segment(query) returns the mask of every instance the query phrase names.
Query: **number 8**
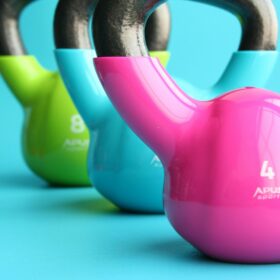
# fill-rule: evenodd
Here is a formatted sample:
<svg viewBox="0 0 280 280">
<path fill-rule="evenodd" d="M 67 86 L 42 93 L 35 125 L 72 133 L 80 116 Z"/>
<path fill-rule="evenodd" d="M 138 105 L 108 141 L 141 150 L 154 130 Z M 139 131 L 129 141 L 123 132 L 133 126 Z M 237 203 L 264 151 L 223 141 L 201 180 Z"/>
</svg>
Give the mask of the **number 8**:
<svg viewBox="0 0 280 280">
<path fill-rule="evenodd" d="M 84 132 L 85 128 L 85 126 L 84 122 L 81 117 L 81 116 L 77 114 L 78 115 L 73 115 L 71 118 L 71 130 L 72 132 L 77 134 L 80 133 Z"/>
</svg>

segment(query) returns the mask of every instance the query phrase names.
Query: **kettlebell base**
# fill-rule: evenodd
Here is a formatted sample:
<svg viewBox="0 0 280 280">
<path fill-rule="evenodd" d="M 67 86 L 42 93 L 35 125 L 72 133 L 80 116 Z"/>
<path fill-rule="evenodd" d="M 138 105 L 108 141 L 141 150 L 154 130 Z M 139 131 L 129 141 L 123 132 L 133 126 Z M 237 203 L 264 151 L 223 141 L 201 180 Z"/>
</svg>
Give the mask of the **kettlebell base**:
<svg viewBox="0 0 280 280">
<path fill-rule="evenodd" d="M 278 242 L 280 233 L 279 220 L 270 219 L 271 209 L 264 210 L 263 208 L 241 209 L 223 206 L 212 206 L 197 202 L 176 201 L 165 196 L 165 209 L 169 220 L 177 232 L 186 240 L 206 256 L 212 259 L 223 262 L 249 264 L 271 264 L 280 262 L 280 242 Z"/>
<path fill-rule="evenodd" d="M 30 159 L 24 152 L 24 158 L 27 165 L 34 174 L 46 182 L 50 187 L 57 188 L 61 187 L 65 188 L 70 187 L 89 187 L 92 185 L 87 175 L 86 170 L 82 170 L 84 174 L 73 174 L 73 172 L 61 172 L 59 167 L 56 168 L 56 164 L 50 165 L 52 164 L 42 164 L 41 160 L 39 163 L 38 163 Z M 75 170 L 74 167 L 69 170 Z M 49 168 L 44 168 L 45 165 Z M 75 168 L 80 171 L 80 169 Z"/>
<path fill-rule="evenodd" d="M 92 187 L 91 183 L 86 182 L 78 183 L 65 183 L 65 181 L 63 182 L 47 182 L 48 186 L 52 188 L 73 188 L 82 187 L 80 188 L 87 187 Z"/>
<path fill-rule="evenodd" d="M 162 200 L 163 182 L 163 177 L 162 170 L 160 170 L 159 179 L 154 178 L 154 174 L 144 176 L 138 172 L 129 172 L 129 175 L 122 171 L 116 172 L 94 171 L 94 175 L 91 177 L 98 192 L 123 211 L 127 212 L 153 214 L 163 214 L 163 204 Z"/>
</svg>

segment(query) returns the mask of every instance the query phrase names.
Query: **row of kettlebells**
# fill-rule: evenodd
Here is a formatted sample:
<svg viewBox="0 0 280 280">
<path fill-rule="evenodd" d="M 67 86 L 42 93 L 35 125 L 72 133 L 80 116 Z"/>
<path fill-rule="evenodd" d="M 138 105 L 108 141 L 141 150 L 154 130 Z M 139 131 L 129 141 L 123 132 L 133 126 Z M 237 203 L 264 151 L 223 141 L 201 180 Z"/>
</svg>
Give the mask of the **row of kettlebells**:
<svg viewBox="0 0 280 280">
<path fill-rule="evenodd" d="M 0 6 L 0 72 L 24 108 L 25 118 L 23 137 L 23 151 L 26 162 L 34 172 L 52 184 L 79 185 L 91 184 L 87 176 L 86 159 L 88 154 L 88 168 L 91 181 L 100 193 L 122 209 L 150 213 L 163 211 L 163 199 L 167 216 L 178 233 L 205 254 L 222 260 L 244 262 L 280 262 L 280 196 L 280 150 L 278 146 L 280 135 L 280 95 L 259 88 L 264 86 L 272 71 L 278 55 L 276 48 L 278 32 L 278 20 L 272 0 L 200 0 L 196 1 L 216 6 L 232 13 L 239 19 L 242 27 L 242 36 L 239 50 L 234 53 L 219 82 L 209 89 L 198 88 L 185 81 L 175 79 L 189 94 L 184 93 L 164 69 L 169 59 L 167 48 L 170 30 L 170 13 L 167 5 L 161 0 L 59 0 L 54 20 L 55 52 L 60 74 L 46 71 L 33 56 L 27 55 L 19 33 L 18 21 L 21 11 L 32 1 L 22 0 L 2 0 Z"/>
</svg>

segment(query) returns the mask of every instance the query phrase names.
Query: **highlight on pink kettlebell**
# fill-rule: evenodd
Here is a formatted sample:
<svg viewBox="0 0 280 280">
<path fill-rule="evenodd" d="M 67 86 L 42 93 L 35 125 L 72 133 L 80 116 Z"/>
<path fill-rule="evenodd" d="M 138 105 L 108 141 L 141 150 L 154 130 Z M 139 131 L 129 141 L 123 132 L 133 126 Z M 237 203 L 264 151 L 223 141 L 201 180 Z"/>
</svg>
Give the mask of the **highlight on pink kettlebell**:
<svg viewBox="0 0 280 280">
<path fill-rule="evenodd" d="M 249 87 L 228 92 L 214 99 L 202 102 L 191 98 L 178 87 L 157 59 L 149 57 L 143 32 L 143 27 L 150 12 L 165 1 L 113 0 L 100 1 L 96 9 L 94 21 L 94 36 L 97 53 L 99 57 L 95 59 L 95 66 L 104 87 L 107 93 L 117 109 L 129 125 L 158 155 L 165 167 L 165 182 L 164 201 L 166 213 L 172 225 L 181 236 L 206 255 L 224 261 L 251 263 L 280 262 L 280 150 L 279 146 L 280 134 L 280 96 L 267 90 Z M 267 36 L 266 29 L 271 27 L 271 22 L 277 22 L 274 6 L 270 0 L 226 1 L 217 1 L 217 5 L 226 6 L 234 13 L 242 12 L 247 15 L 249 21 L 257 31 L 257 35 L 242 43 L 244 52 L 249 51 L 252 44 L 265 52 L 273 49 L 277 37 L 278 25 L 273 26 L 273 31 Z M 248 32 L 248 24 L 243 24 L 243 32 Z M 128 36 L 130 43 L 126 42 Z"/>
</svg>

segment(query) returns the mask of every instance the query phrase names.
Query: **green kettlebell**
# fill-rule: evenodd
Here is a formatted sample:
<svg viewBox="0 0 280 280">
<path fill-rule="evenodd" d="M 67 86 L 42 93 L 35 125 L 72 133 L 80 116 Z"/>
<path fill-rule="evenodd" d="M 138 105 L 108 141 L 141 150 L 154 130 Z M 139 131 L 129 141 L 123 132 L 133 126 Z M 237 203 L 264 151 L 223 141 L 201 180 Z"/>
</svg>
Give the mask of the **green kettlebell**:
<svg viewBox="0 0 280 280">
<path fill-rule="evenodd" d="M 51 184 L 58 185 L 91 185 L 87 173 L 87 155 L 89 143 L 89 132 L 68 94 L 60 75 L 58 72 L 51 72 L 43 68 L 34 56 L 27 55 L 20 37 L 18 26 L 19 15 L 24 8 L 33 1 L 27 0 L 1 0 L 0 5 L 0 71 L 4 79 L 24 109 L 24 114 L 25 118 L 22 135 L 23 152 L 24 158 L 27 164 L 33 172 Z"/>
</svg>

